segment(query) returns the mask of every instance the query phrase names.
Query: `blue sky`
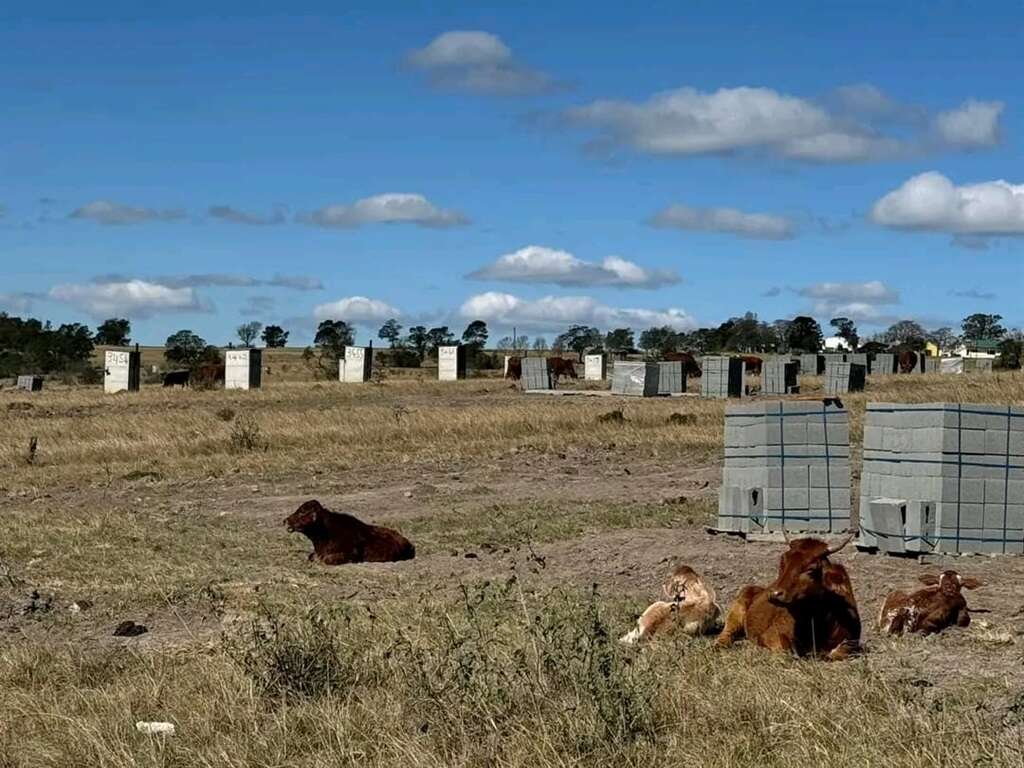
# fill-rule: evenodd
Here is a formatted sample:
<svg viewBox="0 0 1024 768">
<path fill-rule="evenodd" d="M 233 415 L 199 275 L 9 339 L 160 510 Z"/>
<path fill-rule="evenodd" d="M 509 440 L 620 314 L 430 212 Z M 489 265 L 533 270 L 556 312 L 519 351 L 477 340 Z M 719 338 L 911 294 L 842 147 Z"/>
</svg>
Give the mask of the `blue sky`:
<svg viewBox="0 0 1024 768">
<path fill-rule="evenodd" d="M 498 336 L 516 325 L 523 334 L 552 336 L 571 322 L 610 326 L 711 325 L 750 309 L 767 321 L 809 312 L 825 323 L 836 314 L 852 315 L 866 331 L 909 317 L 930 327 L 954 324 L 971 311 L 998 312 L 1016 327 L 1024 323 L 1022 103 L 1020 3 L 783 4 L 651 3 L 642 9 L 567 2 L 535 5 L 370 3 L 53 3 L 0 13 L 0 309 L 64 322 L 128 315 L 139 341 L 156 344 L 181 327 L 223 344 L 245 319 L 282 323 L 304 344 L 319 318 L 335 317 L 357 323 L 363 342 L 393 313 L 406 325 L 446 323 L 459 331 L 479 315 Z"/>
</svg>

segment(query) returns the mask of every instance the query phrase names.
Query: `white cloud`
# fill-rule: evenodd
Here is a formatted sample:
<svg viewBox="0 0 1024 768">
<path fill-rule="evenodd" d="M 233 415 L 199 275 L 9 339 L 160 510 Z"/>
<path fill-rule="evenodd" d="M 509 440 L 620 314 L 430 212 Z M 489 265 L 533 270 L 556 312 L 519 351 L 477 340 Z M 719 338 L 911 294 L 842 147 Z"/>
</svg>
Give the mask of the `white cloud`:
<svg viewBox="0 0 1024 768">
<path fill-rule="evenodd" d="M 866 282 L 823 282 L 804 287 L 797 290 L 798 295 L 814 300 L 808 313 L 826 322 L 835 317 L 846 317 L 857 322 L 863 322 L 871 324 L 884 324 L 898 319 L 889 307 L 900 302 L 899 292 L 880 281 Z"/>
<path fill-rule="evenodd" d="M 650 270 L 617 256 L 609 256 L 599 263 L 585 261 L 568 252 L 543 246 L 531 245 L 501 256 L 495 262 L 473 272 L 467 276 L 472 279 L 530 283 L 548 283 L 563 286 L 606 286 L 640 288 L 655 288 L 680 282 L 679 276 L 673 270 Z"/>
<path fill-rule="evenodd" d="M 136 279 L 122 282 L 96 282 L 84 284 L 62 284 L 54 286 L 49 292 L 49 298 L 75 306 L 98 318 L 115 316 L 144 317 L 166 312 L 209 311 L 211 307 L 202 301 L 191 287 L 174 288 L 166 285 Z"/>
<path fill-rule="evenodd" d="M 842 163 L 876 160 L 935 149 L 988 146 L 998 141 L 1002 103 L 969 101 L 958 109 L 937 115 L 931 128 L 925 110 L 897 103 L 873 86 L 863 84 L 839 88 L 830 100 L 832 105 L 760 87 L 722 88 L 711 93 L 685 87 L 659 93 L 645 101 L 599 100 L 564 113 L 570 122 L 596 131 L 599 145 L 630 147 L 644 153 L 660 155 L 692 155 L 754 152 L 807 162 Z"/>
<path fill-rule="evenodd" d="M 262 279 L 247 275 L 232 273 L 200 273 L 138 278 L 144 281 L 173 288 L 194 287 L 252 287 L 265 286 L 285 288 L 302 291 L 322 290 L 323 284 L 319 279 L 307 276 L 276 274 L 272 279 Z M 107 274 L 94 277 L 91 282 L 96 283 L 125 283 L 137 278 L 121 274 Z"/>
<path fill-rule="evenodd" d="M 1000 180 L 957 186 L 941 173 L 933 171 L 914 176 L 876 202 L 871 212 L 872 220 L 884 226 L 903 229 L 939 231 L 962 235 L 1024 235 L 1024 184 L 1013 184 Z"/>
<path fill-rule="evenodd" d="M 321 280 L 313 277 L 298 275 L 287 275 L 277 274 L 271 279 L 262 283 L 269 286 L 288 288 L 301 291 L 311 291 L 322 290 L 324 286 Z"/>
<path fill-rule="evenodd" d="M 469 297 L 461 307 L 459 313 L 466 320 L 480 319 L 498 326 L 544 331 L 556 331 L 570 324 L 585 324 L 607 329 L 618 327 L 632 327 L 636 329 L 667 325 L 680 330 L 687 330 L 697 327 L 693 317 L 684 310 L 675 308 L 655 310 L 611 307 L 585 296 L 549 296 L 533 300 L 499 292 L 487 292 Z"/>
<path fill-rule="evenodd" d="M 382 322 L 391 318 L 398 317 L 402 314 L 399 309 L 379 300 L 360 296 L 352 296 L 328 303 L 320 304 L 313 309 L 313 317 L 318 321 L 329 320 L 343 320 L 350 323 Z"/>
<path fill-rule="evenodd" d="M 372 223 L 408 223 L 427 228 L 446 228 L 468 224 L 468 219 L 459 211 L 439 208 L 422 195 L 405 193 L 389 193 L 361 199 L 352 204 L 341 204 L 329 205 L 302 218 L 305 222 L 328 228 L 353 228 Z"/>
<path fill-rule="evenodd" d="M 482 31 L 455 31 L 441 33 L 425 47 L 409 52 L 407 62 L 413 67 L 427 72 L 433 85 L 442 87 L 479 93 L 503 95 L 517 95 L 541 92 L 552 87 L 552 81 L 547 75 L 529 68 L 515 59 L 510 49 L 496 35 Z"/>
<path fill-rule="evenodd" d="M 283 223 L 286 219 L 286 212 L 284 206 L 277 206 L 270 215 L 257 214 L 248 212 L 226 205 L 216 205 L 208 207 L 208 216 L 230 222 L 254 226 L 265 226 Z"/>
<path fill-rule="evenodd" d="M 749 213 L 726 207 L 696 208 L 675 204 L 657 213 L 651 220 L 651 224 L 656 227 L 733 234 L 746 238 L 761 239 L 790 239 L 796 236 L 796 225 L 788 218 L 761 213 Z"/>
<path fill-rule="evenodd" d="M 899 302 L 899 293 L 880 281 L 859 282 L 824 282 L 811 285 L 797 290 L 800 295 L 810 298 L 841 302 L 861 302 L 869 304 L 890 304 Z"/>
<path fill-rule="evenodd" d="M 70 214 L 68 218 L 85 219 L 91 220 L 103 225 L 125 225 L 153 221 L 173 221 L 185 218 L 184 210 L 177 209 L 170 209 L 160 210 L 134 206 L 103 200 L 98 200 L 89 203 L 77 209 Z"/>
<path fill-rule="evenodd" d="M 30 312 L 34 299 L 41 298 L 36 294 L 25 292 L 0 292 L 0 312 L 19 314 Z"/>
<path fill-rule="evenodd" d="M 938 135 L 948 145 L 966 148 L 990 147 L 1000 143 L 1000 130 L 999 121 L 1005 105 L 998 101 L 986 102 L 970 100 L 957 109 L 941 113 L 935 118 L 935 128 Z"/>
</svg>

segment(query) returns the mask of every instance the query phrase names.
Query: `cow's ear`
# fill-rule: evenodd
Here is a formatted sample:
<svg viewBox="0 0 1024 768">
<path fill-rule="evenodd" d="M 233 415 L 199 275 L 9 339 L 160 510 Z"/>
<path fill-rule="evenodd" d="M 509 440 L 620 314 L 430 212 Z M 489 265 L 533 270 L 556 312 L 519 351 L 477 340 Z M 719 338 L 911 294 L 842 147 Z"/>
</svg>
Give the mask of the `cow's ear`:
<svg viewBox="0 0 1024 768">
<path fill-rule="evenodd" d="M 922 583 L 926 585 L 935 585 L 939 584 L 939 577 L 934 574 L 927 574 L 919 576 L 918 580 Z"/>
<path fill-rule="evenodd" d="M 961 586 L 972 590 L 984 586 L 984 582 L 977 579 L 971 577 L 965 578 L 961 576 L 959 579 Z"/>
</svg>

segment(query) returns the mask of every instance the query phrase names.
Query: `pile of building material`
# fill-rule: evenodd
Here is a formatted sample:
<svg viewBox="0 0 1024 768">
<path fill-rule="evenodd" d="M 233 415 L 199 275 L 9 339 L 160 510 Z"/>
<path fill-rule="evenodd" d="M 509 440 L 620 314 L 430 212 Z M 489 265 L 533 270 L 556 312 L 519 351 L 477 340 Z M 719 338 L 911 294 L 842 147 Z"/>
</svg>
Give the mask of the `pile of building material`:
<svg viewBox="0 0 1024 768">
<path fill-rule="evenodd" d="M 969 357 L 964 359 L 964 366 L 965 372 L 976 372 L 991 373 L 993 370 L 993 364 L 994 360 L 991 358 L 973 358 Z"/>
<path fill-rule="evenodd" d="M 659 364 L 655 362 L 645 362 L 615 361 L 613 366 L 611 391 L 615 394 L 633 396 L 649 397 L 656 396 L 659 391 Z"/>
<path fill-rule="evenodd" d="M 847 353 L 845 356 L 845 362 L 863 365 L 867 374 L 872 373 L 871 356 L 866 353 Z"/>
<path fill-rule="evenodd" d="M 831 401 L 777 401 L 727 406 L 725 417 L 725 456 L 717 528 L 722 531 L 746 534 L 777 531 L 798 532 L 841 532 L 850 526 L 850 490 L 849 423 L 847 411 Z"/>
<path fill-rule="evenodd" d="M 798 370 L 800 363 L 790 361 L 788 358 L 776 358 L 763 361 L 761 377 L 761 393 L 782 395 L 799 393 L 798 376 Z"/>
<path fill-rule="evenodd" d="M 918 366 L 917 371 L 921 373 L 931 374 L 939 372 L 940 361 L 938 357 L 930 356 L 923 353 L 918 353 Z"/>
<path fill-rule="evenodd" d="M 803 375 L 813 376 L 822 375 L 825 369 L 825 356 L 820 354 L 802 354 L 800 357 L 800 374 Z"/>
<path fill-rule="evenodd" d="M 603 381 L 606 377 L 606 356 L 603 354 L 587 354 L 584 359 L 584 380 L 589 381 Z"/>
<path fill-rule="evenodd" d="M 938 403 L 922 404 L 869 403 L 865 416 L 859 546 L 891 553 L 1024 553 L 1024 407 Z"/>
<path fill-rule="evenodd" d="M 657 394 L 664 395 L 680 394 L 686 392 L 686 377 L 683 370 L 683 363 L 680 361 L 658 362 L 658 385 Z"/>
<path fill-rule="evenodd" d="M 371 376 L 373 351 L 372 347 L 345 346 L 344 358 L 339 360 L 339 381 L 346 383 L 363 383 L 369 381 Z"/>
<path fill-rule="evenodd" d="M 745 363 L 742 359 L 725 356 L 708 356 L 703 358 L 701 384 L 701 397 L 723 399 L 731 397 L 743 397 L 745 393 L 745 384 L 746 368 Z"/>
<path fill-rule="evenodd" d="M 228 350 L 225 354 L 225 373 L 224 388 L 247 390 L 261 388 L 262 364 L 262 350 L 251 349 L 249 350 Z"/>
<path fill-rule="evenodd" d="M 865 386 L 866 372 L 865 366 L 860 364 L 837 361 L 830 361 L 826 364 L 825 379 L 825 392 L 829 395 L 839 395 L 863 390 Z"/>
<path fill-rule="evenodd" d="M 521 361 L 522 376 L 521 380 L 523 389 L 527 391 L 548 390 L 552 389 L 552 381 L 546 357 L 523 357 Z"/>
<path fill-rule="evenodd" d="M 467 362 L 466 349 L 463 345 L 438 346 L 438 381 L 455 381 L 466 378 Z"/>
<path fill-rule="evenodd" d="M 960 357 L 949 357 L 939 359 L 939 372 L 943 374 L 962 374 L 964 371 L 964 360 Z"/>
<path fill-rule="evenodd" d="M 106 350 L 104 361 L 104 393 L 117 393 L 123 391 L 139 391 L 141 376 L 141 353 L 137 351 Z"/>
<path fill-rule="evenodd" d="M 892 353 L 877 353 L 872 360 L 871 371 L 871 375 L 891 375 L 896 373 L 898 361 L 896 355 Z"/>
<path fill-rule="evenodd" d="M 31 392 L 37 392 L 42 390 L 43 386 L 43 377 L 34 375 L 18 375 L 16 383 L 16 389 Z"/>
</svg>

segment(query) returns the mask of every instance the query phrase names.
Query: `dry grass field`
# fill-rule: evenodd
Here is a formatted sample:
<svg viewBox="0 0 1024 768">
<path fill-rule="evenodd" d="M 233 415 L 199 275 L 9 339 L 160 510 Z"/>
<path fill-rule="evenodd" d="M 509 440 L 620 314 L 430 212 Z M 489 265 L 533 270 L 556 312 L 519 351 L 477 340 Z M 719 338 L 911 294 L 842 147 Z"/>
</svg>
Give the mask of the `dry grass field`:
<svg viewBox="0 0 1024 768">
<path fill-rule="evenodd" d="M 689 563 L 707 576 L 726 603 L 743 583 L 773 577 L 780 547 L 709 535 L 720 475 L 723 404 L 691 398 L 638 400 L 524 395 L 491 378 L 444 384 L 401 376 L 362 386 L 310 381 L 281 358 L 258 393 L 145 388 L 141 393 L 104 396 L 99 388 L 49 386 L 39 395 L 0 390 L 0 768 L 171 766 L 598 766 L 1024 766 L 1024 560 L 969 557 L 931 565 L 847 551 L 840 557 L 850 570 L 865 624 L 866 653 L 848 662 L 829 664 L 769 656 L 748 647 L 716 652 L 706 639 L 667 638 L 636 650 L 617 644 L 675 562 Z M 308 541 L 283 529 L 282 519 L 308 498 L 400 530 L 418 545 L 413 562 L 328 568 L 307 562 Z M 872 625 L 886 591 L 948 564 L 987 583 L 968 597 L 978 612 L 971 627 L 929 638 L 883 639 Z M 856 447 L 867 400 L 1024 403 L 1024 375 L 887 377 L 848 399 Z M 177 735 L 159 738 L 135 732 L 137 721 L 173 721 Z M 123 619 L 143 623 L 149 632 L 133 639 L 111 636 Z M 599 415 L 622 408 L 623 422 L 599 422 Z M 696 423 L 672 424 L 672 413 L 694 414 Z"/>
</svg>

